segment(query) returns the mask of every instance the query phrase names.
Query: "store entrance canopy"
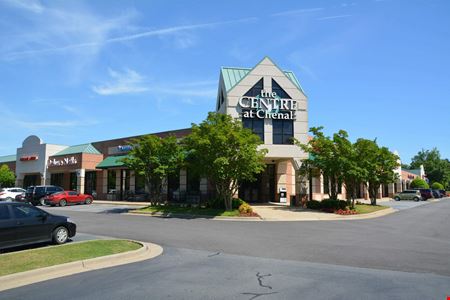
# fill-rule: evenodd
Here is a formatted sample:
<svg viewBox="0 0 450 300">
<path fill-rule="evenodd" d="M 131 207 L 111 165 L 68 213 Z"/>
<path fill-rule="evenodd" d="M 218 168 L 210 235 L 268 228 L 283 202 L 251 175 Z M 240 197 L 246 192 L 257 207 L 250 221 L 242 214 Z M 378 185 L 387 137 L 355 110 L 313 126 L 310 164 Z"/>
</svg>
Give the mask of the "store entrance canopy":
<svg viewBox="0 0 450 300">
<path fill-rule="evenodd" d="M 124 165 L 123 159 L 129 157 L 129 155 L 122 155 L 120 156 L 110 156 L 106 158 L 102 161 L 95 167 L 98 169 L 103 169 L 112 168 L 123 167 Z"/>
</svg>

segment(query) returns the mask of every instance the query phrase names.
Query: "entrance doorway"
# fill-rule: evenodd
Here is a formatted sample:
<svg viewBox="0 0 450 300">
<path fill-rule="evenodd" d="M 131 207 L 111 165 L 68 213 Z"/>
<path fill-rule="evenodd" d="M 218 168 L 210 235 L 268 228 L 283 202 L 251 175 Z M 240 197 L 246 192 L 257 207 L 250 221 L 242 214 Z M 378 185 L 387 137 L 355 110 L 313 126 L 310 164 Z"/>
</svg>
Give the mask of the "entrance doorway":
<svg viewBox="0 0 450 300">
<path fill-rule="evenodd" d="M 25 188 L 25 189 L 30 186 L 35 186 L 40 184 L 40 175 L 36 174 L 32 174 L 34 175 L 25 175 L 23 181 L 23 188 Z"/>
<path fill-rule="evenodd" d="M 245 201 L 251 203 L 261 203 L 274 202 L 276 198 L 276 193 L 275 189 L 276 185 L 275 178 L 276 178 L 275 169 L 275 164 L 267 164 L 265 170 L 259 174 L 257 176 L 256 180 L 252 182 L 245 182 L 241 183 L 239 190 L 239 197 Z"/>
</svg>

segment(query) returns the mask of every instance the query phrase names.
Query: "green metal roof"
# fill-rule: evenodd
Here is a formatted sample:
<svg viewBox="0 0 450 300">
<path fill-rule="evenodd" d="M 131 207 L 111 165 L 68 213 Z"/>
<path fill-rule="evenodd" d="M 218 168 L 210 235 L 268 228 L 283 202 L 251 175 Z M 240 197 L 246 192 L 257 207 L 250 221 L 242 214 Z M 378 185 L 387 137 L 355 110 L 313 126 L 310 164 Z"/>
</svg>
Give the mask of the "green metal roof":
<svg viewBox="0 0 450 300">
<path fill-rule="evenodd" d="M 16 160 L 16 155 L 9 155 L 5 156 L 0 156 L 0 163 L 15 162 Z"/>
<path fill-rule="evenodd" d="M 250 68 L 223 67 L 222 67 L 221 70 L 222 75 L 224 82 L 226 91 L 228 92 L 230 90 L 240 82 L 252 69 Z M 302 91 L 303 94 L 304 92 L 301 86 L 293 72 L 289 71 L 283 71 L 286 76 Z"/>
<path fill-rule="evenodd" d="M 68 147 L 61 151 L 60 151 L 53 155 L 54 156 L 65 155 L 82 153 L 95 154 L 101 154 L 92 144 L 88 143 L 86 144 L 84 144 L 72 146 Z"/>
<path fill-rule="evenodd" d="M 421 169 L 403 169 L 404 171 L 414 174 L 418 176 L 420 176 Z"/>
<path fill-rule="evenodd" d="M 122 155 L 120 156 L 110 156 L 106 158 L 96 166 L 96 168 L 101 169 L 111 168 L 116 167 L 120 167 L 124 166 L 124 164 L 121 160 L 125 158 L 129 157 L 129 155 Z"/>
</svg>

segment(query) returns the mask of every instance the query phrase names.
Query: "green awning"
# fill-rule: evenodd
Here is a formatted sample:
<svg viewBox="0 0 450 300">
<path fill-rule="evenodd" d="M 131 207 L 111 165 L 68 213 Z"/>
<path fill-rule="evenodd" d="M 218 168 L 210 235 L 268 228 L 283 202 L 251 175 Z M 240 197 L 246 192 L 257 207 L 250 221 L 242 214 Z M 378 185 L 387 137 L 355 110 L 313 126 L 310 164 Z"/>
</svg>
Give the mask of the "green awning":
<svg viewBox="0 0 450 300">
<path fill-rule="evenodd" d="M 130 156 L 128 155 L 123 155 L 119 156 L 110 156 L 106 158 L 95 167 L 99 169 L 104 169 L 111 168 L 120 167 L 124 166 L 122 159 L 127 158 Z"/>
</svg>

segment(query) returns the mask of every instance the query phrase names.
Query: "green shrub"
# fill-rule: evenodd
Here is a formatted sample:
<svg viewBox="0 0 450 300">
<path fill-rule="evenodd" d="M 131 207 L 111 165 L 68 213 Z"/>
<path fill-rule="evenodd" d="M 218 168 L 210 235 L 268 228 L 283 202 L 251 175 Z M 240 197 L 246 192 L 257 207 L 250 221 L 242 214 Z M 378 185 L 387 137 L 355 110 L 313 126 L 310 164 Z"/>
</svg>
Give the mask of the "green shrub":
<svg viewBox="0 0 450 300">
<path fill-rule="evenodd" d="M 233 198 L 232 201 L 232 208 L 234 209 L 238 209 L 242 204 L 246 204 L 248 203 L 243 200 L 239 198 Z"/>
<path fill-rule="evenodd" d="M 321 209 L 321 202 L 315 200 L 311 200 L 307 202 L 306 203 L 306 207 L 310 209 L 317 210 Z"/>
<path fill-rule="evenodd" d="M 238 209 L 241 215 L 242 214 L 251 214 L 253 211 L 252 207 L 248 204 L 244 202 L 244 203 L 240 205 Z"/>
<path fill-rule="evenodd" d="M 321 203 L 321 208 L 324 209 L 331 210 L 335 210 L 342 209 L 342 210 L 346 209 L 347 205 L 347 201 L 342 200 L 338 200 L 324 199 Z"/>
<path fill-rule="evenodd" d="M 429 188 L 429 187 L 428 183 L 424 180 L 420 178 L 417 177 L 411 181 L 410 188 Z"/>
<path fill-rule="evenodd" d="M 441 183 L 437 182 L 434 182 L 431 186 L 432 189 L 441 190 L 445 189 L 444 188 L 444 187 Z"/>
</svg>

